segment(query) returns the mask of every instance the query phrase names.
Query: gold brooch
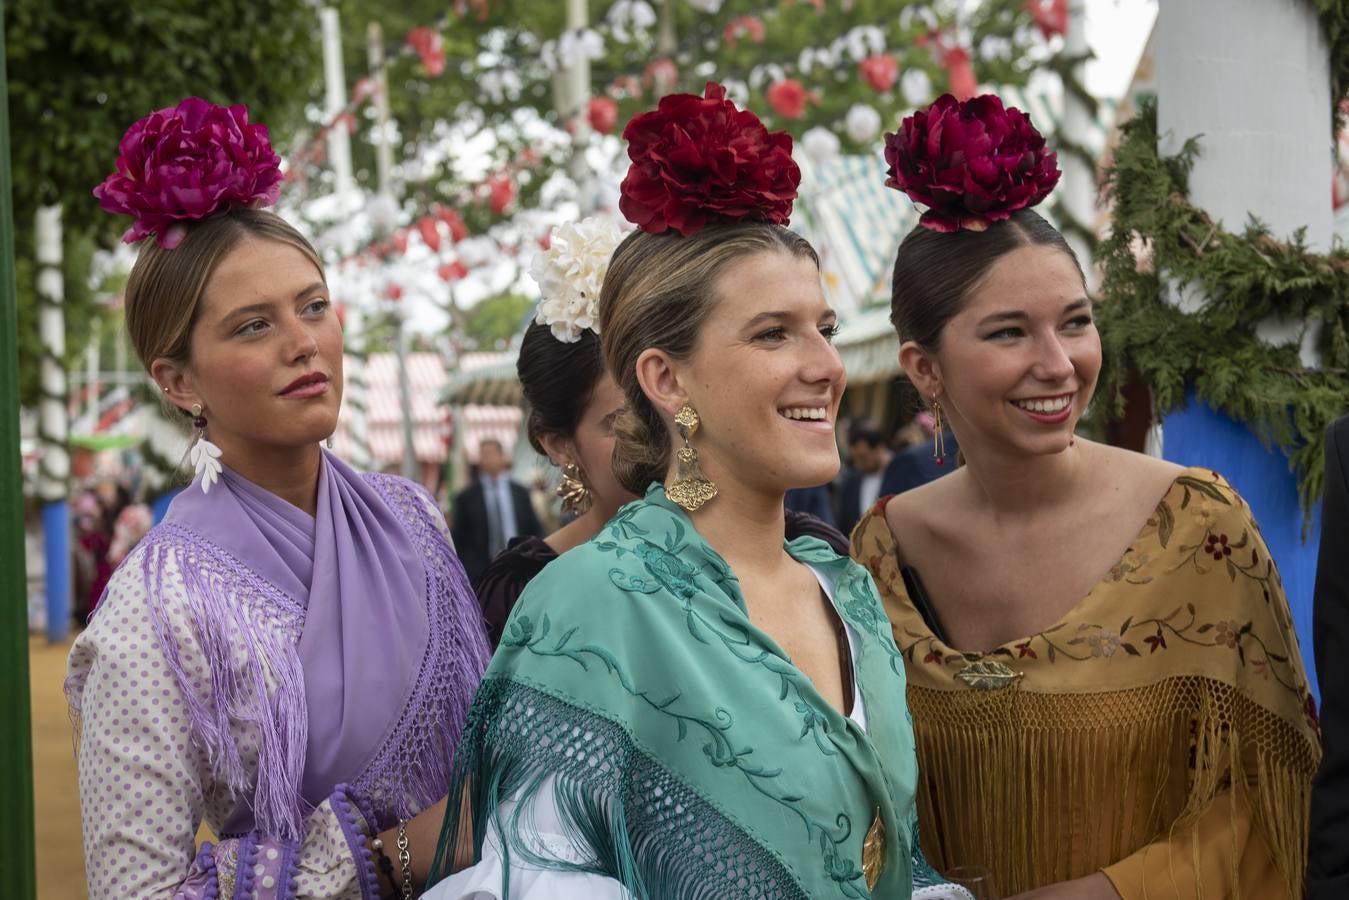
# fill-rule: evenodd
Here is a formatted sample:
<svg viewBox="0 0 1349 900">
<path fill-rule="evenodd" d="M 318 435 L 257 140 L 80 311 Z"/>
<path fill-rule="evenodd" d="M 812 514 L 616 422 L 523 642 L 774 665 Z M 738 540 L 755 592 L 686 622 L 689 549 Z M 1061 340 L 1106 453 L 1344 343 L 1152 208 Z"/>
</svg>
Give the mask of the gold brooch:
<svg viewBox="0 0 1349 900">
<path fill-rule="evenodd" d="M 873 822 L 864 840 L 862 855 L 862 869 L 869 891 L 874 890 L 884 867 L 885 830 L 879 808 L 877 808 Z"/>
<path fill-rule="evenodd" d="M 966 666 L 956 673 L 955 678 L 976 690 L 996 690 L 1011 686 L 1020 681 L 1024 676 L 1024 672 L 1019 672 L 995 660 L 983 659 Z"/>
</svg>

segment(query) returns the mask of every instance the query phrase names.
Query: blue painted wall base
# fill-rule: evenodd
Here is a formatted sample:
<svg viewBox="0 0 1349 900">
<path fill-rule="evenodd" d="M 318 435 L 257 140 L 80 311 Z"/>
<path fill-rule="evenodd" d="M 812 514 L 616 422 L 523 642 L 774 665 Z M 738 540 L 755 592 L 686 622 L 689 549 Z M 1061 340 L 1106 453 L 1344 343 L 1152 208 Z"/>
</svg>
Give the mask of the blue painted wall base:
<svg viewBox="0 0 1349 900">
<path fill-rule="evenodd" d="M 154 524 L 158 524 L 163 519 L 167 512 L 168 507 L 172 500 L 183 488 L 176 488 L 157 497 L 153 500 L 149 504 L 152 515 L 152 520 Z"/>
<path fill-rule="evenodd" d="M 42 517 L 45 557 L 45 582 L 47 619 L 46 626 L 48 640 L 53 643 L 64 641 L 69 634 L 71 623 L 71 572 L 72 564 L 71 541 L 71 526 L 68 502 L 62 501 L 45 504 L 42 508 Z"/>
<path fill-rule="evenodd" d="M 1321 509 L 1318 501 L 1305 543 L 1302 537 L 1303 517 L 1294 476 L 1282 451 L 1265 448 L 1247 427 L 1197 401 L 1191 391 L 1185 408 L 1163 418 L 1163 454 L 1166 459 L 1182 465 L 1207 467 L 1221 473 L 1248 502 L 1279 571 L 1287 596 L 1312 690 L 1319 703 L 1319 685 L 1314 668 L 1312 634 L 1312 600 L 1321 524 Z"/>
</svg>

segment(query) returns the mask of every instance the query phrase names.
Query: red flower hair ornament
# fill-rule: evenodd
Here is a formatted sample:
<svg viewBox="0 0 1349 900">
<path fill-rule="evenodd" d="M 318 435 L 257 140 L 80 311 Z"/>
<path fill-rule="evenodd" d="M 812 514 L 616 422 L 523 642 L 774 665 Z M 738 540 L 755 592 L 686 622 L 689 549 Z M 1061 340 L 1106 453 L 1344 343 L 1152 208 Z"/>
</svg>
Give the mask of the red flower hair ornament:
<svg viewBox="0 0 1349 900">
<path fill-rule="evenodd" d="M 122 237 L 129 244 L 154 234 L 160 247 L 172 250 L 183 238 L 187 225 L 239 206 L 262 207 L 276 203 L 281 187 L 280 159 L 269 143 L 267 127 L 249 123 L 245 105 L 222 107 L 191 96 L 174 107 L 158 110 L 132 125 L 121 140 L 115 170 L 92 193 L 107 212 L 134 216 L 133 225 Z"/>
<path fill-rule="evenodd" d="M 999 97 L 989 93 L 960 102 L 948 93 L 937 99 L 931 106 L 904 119 L 897 133 L 885 135 L 885 159 L 889 167 L 886 185 L 906 193 L 913 202 L 926 208 L 918 223 L 937 232 L 985 231 L 991 223 L 1008 219 L 1013 212 L 1036 205 L 1050 193 L 1061 176 L 1055 153 L 1047 148 L 1045 140 L 1021 110 L 1004 107 Z"/>
<path fill-rule="evenodd" d="M 785 132 L 769 132 L 753 112 L 738 109 L 719 84 L 709 82 L 702 97 L 692 94 L 671 94 L 660 99 L 657 109 L 633 117 L 623 132 L 632 164 L 621 186 L 620 209 L 628 220 L 648 233 L 661 233 L 671 228 L 686 237 L 708 225 L 721 222 L 762 221 L 783 225 L 788 221 L 801 177 L 800 169 L 791 157 L 792 138 Z"/>
</svg>

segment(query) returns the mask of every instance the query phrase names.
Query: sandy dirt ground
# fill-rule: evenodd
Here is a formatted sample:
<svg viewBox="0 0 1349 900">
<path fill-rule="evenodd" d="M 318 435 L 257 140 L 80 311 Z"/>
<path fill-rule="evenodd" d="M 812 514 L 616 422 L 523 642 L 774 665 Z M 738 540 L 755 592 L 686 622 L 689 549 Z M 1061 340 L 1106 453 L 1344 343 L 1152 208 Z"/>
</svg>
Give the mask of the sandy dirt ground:
<svg viewBox="0 0 1349 900">
<path fill-rule="evenodd" d="M 30 678 L 32 713 L 37 886 L 39 900 L 76 900 L 87 897 L 84 870 L 79 799 L 72 727 L 62 689 L 70 641 L 54 645 L 39 637 L 30 640 Z"/>
</svg>

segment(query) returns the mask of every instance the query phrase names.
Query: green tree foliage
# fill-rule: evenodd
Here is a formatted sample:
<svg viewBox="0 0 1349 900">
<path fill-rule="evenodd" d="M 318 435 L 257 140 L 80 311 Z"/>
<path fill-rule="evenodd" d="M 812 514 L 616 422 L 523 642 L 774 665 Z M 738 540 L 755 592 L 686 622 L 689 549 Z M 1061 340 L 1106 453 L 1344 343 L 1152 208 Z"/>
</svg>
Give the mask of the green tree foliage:
<svg viewBox="0 0 1349 900">
<path fill-rule="evenodd" d="M 857 59 L 839 45 L 870 29 L 902 72 L 919 68 L 930 77 L 934 97 L 950 85 L 940 45 L 960 44 L 972 55 L 975 73 L 982 84 L 1023 85 L 1033 67 L 1023 47 L 1009 40 L 1014 33 L 1030 34 L 1031 19 L 1022 0 L 988 0 L 958 24 L 952 19 L 903 14 L 907 8 L 929 10 L 928 0 L 857 0 L 816 4 L 808 0 L 726 0 L 715 13 L 703 12 L 685 0 L 646 0 L 670 24 L 624 34 L 607 19 L 619 0 L 589 0 L 590 25 L 603 37 L 603 56 L 590 62 L 592 94 L 617 103 L 617 132 L 631 116 L 654 105 L 656 97 L 649 66 L 657 59 L 672 60 L 676 74 L 672 90 L 701 92 L 708 79 L 735 82 L 748 88 L 748 103 L 773 129 L 785 128 L 798 138 L 813 125 L 831 129 L 851 152 L 874 151 L 874 141 L 863 146 L 847 138 L 843 125 L 849 108 L 860 103 L 876 108 L 885 129 L 893 129 L 909 106 L 897 85 L 879 92 L 862 76 Z M 339 0 L 348 91 L 369 73 L 367 26 L 379 21 L 388 55 L 389 102 L 399 138 L 396 158 L 412 159 L 425 144 L 443 136 L 447 122 L 491 129 L 493 171 L 510 173 L 519 192 L 514 208 L 528 208 L 549 175 L 567 162 L 569 148 L 542 146 L 527 125 L 538 118 L 564 126 L 544 45 L 564 34 L 567 3 L 559 0 L 411 0 L 395 5 L 369 0 Z M 405 185 L 404 207 L 420 214 L 439 202 L 459 209 L 475 234 L 503 218 L 489 209 L 481 188 L 482 173 L 464 175 L 447 162 Z M 433 26 L 442 39 L 446 66 L 442 75 L 430 76 L 417 53 L 405 52 L 408 33 L 419 26 Z M 799 81 L 810 97 L 801 118 L 785 119 L 775 114 L 765 92 L 783 77 Z M 375 157 L 369 137 L 370 110 L 368 104 L 355 113 L 359 135 L 353 143 L 357 180 L 372 185 Z M 835 50 L 831 64 L 803 59 L 803 51 Z M 1002 49 L 985 59 L 977 50 L 991 37 Z M 734 27 L 750 20 L 758 24 L 747 32 Z M 323 178 L 322 166 L 313 166 L 308 174 Z"/>
<path fill-rule="evenodd" d="M 513 336 L 520 331 L 534 304 L 531 298 L 520 295 L 507 293 L 479 301 L 465 315 L 464 330 L 465 336 L 477 350 L 499 350 Z"/>
<path fill-rule="evenodd" d="M 707 79 L 749 82 L 756 66 L 776 65 L 752 90 L 748 104 L 775 128 L 786 128 L 798 136 L 813 125 L 839 127 L 849 107 L 858 102 L 874 106 L 891 128 L 907 106 L 897 89 L 878 92 L 862 78 L 856 61 L 846 54 L 832 66 L 802 63 L 802 50 L 826 49 L 858 28 L 877 28 L 887 53 L 895 57 L 901 70 L 924 69 L 938 94 L 948 86 L 948 74 L 931 38 L 936 33 L 957 36 L 974 58 L 975 74 L 983 84 L 1023 84 L 1033 66 L 1021 48 L 1011 46 L 985 60 L 976 51 L 987 37 L 1006 39 L 1032 22 L 1021 0 L 987 0 L 958 25 L 953 19 L 902 15 L 907 7 L 930 9 L 928 0 L 861 0 L 817 5 L 807 0 L 727 0 L 716 13 L 704 13 L 685 0 L 648 0 L 661 14 L 670 16 L 677 90 L 700 92 Z M 493 123 L 508 120 L 522 107 L 531 107 L 546 118 L 556 118 L 552 76 L 540 48 L 564 32 L 566 3 L 561 0 L 490 0 L 481 16 L 474 4 L 448 4 L 440 0 L 410 0 L 394 9 L 375 0 L 342 0 L 345 59 L 351 84 L 366 72 L 366 26 L 369 21 L 381 21 L 387 46 L 397 47 L 413 27 L 439 24 L 447 63 L 444 75 L 428 78 L 416 54 L 403 54 L 390 62 L 391 106 L 404 140 L 411 145 L 424 138 L 436 120 L 477 113 Z M 616 0 L 590 0 L 591 26 L 604 36 L 604 55 L 591 63 L 593 91 L 619 100 L 619 123 L 654 103 L 646 67 L 665 54 L 658 26 L 620 40 L 605 17 Z M 798 79 L 813 97 L 801 119 L 775 118 L 765 92 L 776 76 Z M 761 29 L 762 39 L 749 32 L 727 41 L 728 27 L 753 19 Z M 493 90 L 497 75 L 518 79 L 519 89 Z M 637 80 L 636 91 L 623 86 L 630 76 Z"/>
<path fill-rule="evenodd" d="M 19 300 L 21 400 L 30 404 L 36 397 L 38 346 L 32 224 L 38 206 L 59 203 L 64 209 L 67 300 L 67 352 L 73 359 L 88 338 L 92 310 L 88 261 L 94 247 L 116 242 L 130 222 L 102 213 L 90 192 L 114 167 L 119 139 L 128 125 L 150 112 L 193 94 L 215 102 L 248 104 L 252 118 L 270 125 L 274 142 L 283 149 L 301 118 L 304 102 L 317 95 L 320 51 L 316 11 L 303 0 L 228 0 L 184 2 L 157 0 L 122 4 L 96 0 L 8 0 L 4 7 L 11 129 Z"/>
<path fill-rule="evenodd" d="M 1105 356 L 1101 393 L 1115 402 L 1105 413 L 1123 413 L 1123 389 L 1131 371 L 1139 374 L 1150 387 L 1159 414 L 1182 407 L 1191 388 L 1201 400 L 1251 428 L 1255 434 L 1283 451 L 1297 477 L 1304 511 L 1309 516 L 1324 479 L 1322 437 L 1327 426 L 1349 409 L 1349 248 L 1338 246 L 1326 255 L 1309 251 L 1300 230 L 1288 241 L 1277 240 L 1253 217 L 1241 233 L 1225 231 L 1188 200 L 1188 178 L 1201 149 L 1199 139 L 1190 138 L 1176 157 L 1159 157 L 1155 100 L 1148 99 L 1123 130 L 1106 183 L 1113 202 L 1111 234 L 1100 250 L 1105 273 L 1096 312 Z M 1319 324 L 1320 367 L 1309 368 L 1302 365 L 1297 341 L 1273 346 L 1258 337 L 1258 324 L 1273 318 Z M 1166 300 L 1176 284 L 1208 299 L 1191 313 Z"/>
</svg>

